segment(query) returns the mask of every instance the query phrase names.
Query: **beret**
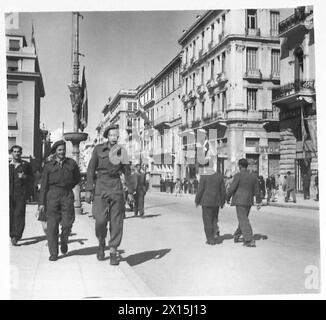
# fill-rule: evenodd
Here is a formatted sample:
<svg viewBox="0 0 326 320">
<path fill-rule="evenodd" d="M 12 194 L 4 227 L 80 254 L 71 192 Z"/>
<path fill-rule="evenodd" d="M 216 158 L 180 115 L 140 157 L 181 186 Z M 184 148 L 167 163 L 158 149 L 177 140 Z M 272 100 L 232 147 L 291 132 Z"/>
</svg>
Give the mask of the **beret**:
<svg viewBox="0 0 326 320">
<path fill-rule="evenodd" d="M 108 132 L 113 129 L 119 129 L 119 126 L 117 124 L 114 124 L 110 125 L 105 129 L 103 133 L 103 137 L 106 138 L 108 137 Z"/>
<path fill-rule="evenodd" d="M 58 146 L 62 145 L 66 146 L 66 142 L 64 140 L 61 140 L 57 141 L 52 145 L 51 150 L 51 154 L 54 154 L 55 153 Z"/>
</svg>

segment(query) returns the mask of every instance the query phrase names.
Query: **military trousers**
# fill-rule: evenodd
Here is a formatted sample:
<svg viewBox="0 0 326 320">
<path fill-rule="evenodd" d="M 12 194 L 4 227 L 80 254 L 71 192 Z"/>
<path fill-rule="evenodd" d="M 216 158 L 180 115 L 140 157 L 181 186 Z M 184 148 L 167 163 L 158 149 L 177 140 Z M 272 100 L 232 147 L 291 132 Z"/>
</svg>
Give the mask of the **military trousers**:
<svg viewBox="0 0 326 320">
<path fill-rule="evenodd" d="M 10 209 L 10 215 L 9 219 L 10 225 L 10 237 L 19 240 L 23 237 L 22 236 L 25 226 L 26 201 L 25 198 L 21 197 L 10 197 L 9 201 Z"/>
<path fill-rule="evenodd" d="M 235 237 L 242 235 L 243 235 L 244 240 L 245 242 L 252 241 L 253 239 L 253 233 L 252 228 L 250 224 L 249 217 L 251 206 L 239 205 L 237 205 L 236 208 L 237 216 L 239 224 L 237 229 L 234 234 Z"/>
<path fill-rule="evenodd" d="M 202 209 L 202 215 L 204 227 L 204 231 L 206 236 L 207 241 L 213 240 L 219 230 L 218 229 L 218 219 L 219 207 L 209 207 L 203 206 Z"/>
<path fill-rule="evenodd" d="M 111 193 L 107 194 L 95 195 L 93 200 L 92 213 L 95 220 L 95 230 L 96 236 L 100 241 L 105 239 L 107 235 L 107 225 L 109 221 L 109 230 L 110 234 L 109 247 L 116 248 L 120 245 L 122 239 L 123 229 L 123 222 L 125 214 L 125 204 L 124 197 L 123 193 Z"/>
<path fill-rule="evenodd" d="M 67 242 L 70 234 L 73 223 L 75 219 L 74 202 L 74 196 L 73 191 L 61 188 L 50 188 L 47 194 L 46 201 L 46 209 L 47 231 L 48 248 L 49 248 L 50 255 L 58 255 L 58 245 L 59 229 L 59 225 L 61 225 L 61 241 Z"/>
</svg>

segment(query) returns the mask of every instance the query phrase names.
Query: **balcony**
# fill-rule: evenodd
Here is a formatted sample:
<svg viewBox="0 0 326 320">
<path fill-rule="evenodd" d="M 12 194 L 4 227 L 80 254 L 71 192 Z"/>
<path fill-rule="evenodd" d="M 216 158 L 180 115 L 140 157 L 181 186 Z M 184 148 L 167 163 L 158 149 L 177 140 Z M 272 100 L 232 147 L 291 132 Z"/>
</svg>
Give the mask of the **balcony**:
<svg viewBox="0 0 326 320">
<path fill-rule="evenodd" d="M 197 120 L 193 120 L 191 123 L 191 128 L 195 128 L 199 127 L 199 126 L 201 122 L 201 120 L 199 119 L 195 119 Z"/>
<path fill-rule="evenodd" d="M 202 127 L 207 129 L 216 128 L 220 126 L 220 125 L 225 126 L 225 124 L 223 123 L 221 123 L 221 121 L 225 121 L 227 119 L 227 115 L 226 112 L 222 111 L 218 111 L 211 114 L 207 114 L 202 120 Z"/>
<path fill-rule="evenodd" d="M 245 31 L 245 35 L 248 36 L 259 37 L 261 35 L 260 28 L 256 28 L 254 29 L 250 28 L 246 28 Z"/>
<path fill-rule="evenodd" d="M 226 74 L 223 70 L 221 73 L 217 74 L 216 81 L 219 85 L 223 83 L 228 81 L 227 76 L 226 78 Z"/>
<path fill-rule="evenodd" d="M 278 38 L 279 34 L 279 31 L 274 29 L 270 29 L 270 36 L 273 38 Z"/>
<path fill-rule="evenodd" d="M 218 85 L 215 79 L 213 78 L 212 78 L 208 80 L 206 84 L 206 86 L 209 91 L 213 89 Z"/>
<path fill-rule="evenodd" d="M 187 104 L 190 100 L 189 94 L 186 93 L 182 95 L 181 99 L 183 103 L 183 104 Z"/>
<path fill-rule="evenodd" d="M 154 128 L 159 130 L 164 129 L 170 128 L 169 122 L 170 124 L 170 118 L 168 114 L 164 114 L 166 115 L 163 115 L 154 120 Z"/>
<path fill-rule="evenodd" d="M 187 124 L 183 124 L 179 126 L 180 131 L 184 131 L 188 129 L 189 129 L 189 125 Z"/>
<path fill-rule="evenodd" d="M 280 81 L 280 72 L 278 71 L 272 71 L 271 76 L 270 74 L 270 79 L 273 81 Z"/>
<path fill-rule="evenodd" d="M 183 72 L 187 70 L 189 66 L 187 62 L 183 64 L 182 65 L 181 70 L 182 68 L 181 72 Z"/>
<path fill-rule="evenodd" d="M 315 80 L 311 79 L 307 79 L 305 80 L 298 80 L 279 87 L 273 90 L 273 103 L 278 104 L 282 104 L 296 101 L 299 95 L 300 96 L 306 96 L 310 97 L 315 95 Z"/>
<path fill-rule="evenodd" d="M 200 98 L 202 98 L 206 92 L 206 89 L 204 85 L 199 85 L 196 90 L 199 97 Z"/>
<path fill-rule="evenodd" d="M 196 99 L 197 98 L 197 94 L 195 89 L 191 89 L 193 90 L 190 90 L 189 94 L 188 97 L 189 95 L 189 100 L 192 101 Z"/>
<path fill-rule="evenodd" d="M 244 79 L 248 80 L 259 81 L 262 79 L 262 75 L 260 70 L 258 69 L 254 69 L 252 70 L 247 70 L 245 74 L 244 75 Z"/>
<path fill-rule="evenodd" d="M 279 37 L 287 37 L 291 35 L 292 33 L 296 32 L 300 29 L 304 29 L 305 27 L 304 23 L 307 17 L 311 15 L 311 12 L 307 12 L 305 11 L 305 7 L 301 7 L 297 9 L 296 9 L 294 14 L 290 16 L 284 20 L 279 23 Z"/>
</svg>

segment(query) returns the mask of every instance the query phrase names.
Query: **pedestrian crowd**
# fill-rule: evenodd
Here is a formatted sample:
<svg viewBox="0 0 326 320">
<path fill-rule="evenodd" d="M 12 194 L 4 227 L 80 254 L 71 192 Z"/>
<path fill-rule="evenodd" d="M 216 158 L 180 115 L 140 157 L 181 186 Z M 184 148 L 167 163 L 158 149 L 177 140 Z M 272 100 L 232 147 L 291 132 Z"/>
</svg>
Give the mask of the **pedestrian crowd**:
<svg viewBox="0 0 326 320">
<path fill-rule="evenodd" d="M 176 196 L 184 194 L 195 194 L 197 193 L 199 181 L 198 181 L 197 177 L 191 178 L 189 179 L 185 178 L 183 179 L 177 178 L 174 180 L 173 176 L 169 176 L 165 178 L 161 177 L 160 180 L 160 192 L 164 192 L 174 194 Z"/>
</svg>

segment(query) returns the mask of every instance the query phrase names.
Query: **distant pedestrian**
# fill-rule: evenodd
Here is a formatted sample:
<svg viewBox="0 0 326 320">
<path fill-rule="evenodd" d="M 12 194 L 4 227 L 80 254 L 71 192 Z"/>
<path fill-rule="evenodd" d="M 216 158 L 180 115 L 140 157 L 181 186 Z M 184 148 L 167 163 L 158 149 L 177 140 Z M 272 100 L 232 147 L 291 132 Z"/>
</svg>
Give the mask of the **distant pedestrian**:
<svg viewBox="0 0 326 320">
<path fill-rule="evenodd" d="M 54 159 L 45 164 L 42 175 L 39 199 L 39 212 L 46 211 L 48 247 L 50 254 L 49 261 L 56 261 L 58 258 L 58 244 L 59 224 L 61 224 L 60 247 L 62 253 L 65 254 L 68 252 L 68 240 L 75 217 L 74 204 L 74 195 L 72 189 L 80 182 L 81 178 L 80 172 L 77 164 L 73 159 L 66 157 L 66 145 L 65 141 L 61 140 L 53 144 L 51 149 L 51 153 L 54 154 Z"/>
<path fill-rule="evenodd" d="M 183 186 L 184 194 L 186 194 L 188 189 L 188 181 L 185 177 L 183 181 Z"/>
<path fill-rule="evenodd" d="M 319 191 L 318 176 L 318 171 L 317 174 L 315 178 L 315 184 L 316 192 L 316 196 L 315 201 L 319 201 Z"/>
<path fill-rule="evenodd" d="M 274 174 L 273 173 L 270 177 L 271 181 L 271 192 L 272 190 L 271 198 L 272 202 L 275 202 L 276 200 L 276 191 L 277 193 L 276 179 Z"/>
<path fill-rule="evenodd" d="M 198 183 L 199 183 L 196 177 L 195 177 L 193 181 L 193 186 L 194 194 L 197 194 L 198 187 Z"/>
<path fill-rule="evenodd" d="M 306 200 L 310 199 L 310 188 L 311 180 L 311 176 L 309 172 L 305 172 L 303 175 L 303 188 L 304 200 Z"/>
<path fill-rule="evenodd" d="M 206 167 L 205 170 L 205 174 L 201 175 L 199 183 L 198 190 L 195 199 L 196 208 L 200 205 L 202 206 L 202 215 L 204 227 L 206 238 L 206 244 L 211 245 L 217 244 L 217 237 L 219 237 L 218 218 L 219 208 L 223 208 L 225 201 L 226 192 L 225 187 L 223 175 L 218 172 L 215 172 L 212 168 Z"/>
<path fill-rule="evenodd" d="M 179 178 L 177 178 L 175 185 L 175 196 L 181 195 L 181 183 Z"/>
<path fill-rule="evenodd" d="M 145 174 L 141 172 L 141 165 L 137 163 L 136 168 L 136 169 L 133 175 L 132 174 L 132 179 L 134 182 L 134 191 L 135 189 L 134 198 L 134 215 L 136 216 L 140 215 L 140 217 L 143 217 L 145 212 L 144 211 L 144 201 L 146 193 L 146 178 Z"/>
<path fill-rule="evenodd" d="M 163 192 L 164 186 L 164 180 L 161 176 L 160 181 L 160 192 Z"/>
<path fill-rule="evenodd" d="M 266 186 L 267 200 L 267 204 L 269 204 L 272 197 L 272 180 L 270 176 L 269 175 L 266 179 Z"/>
<path fill-rule="evenodd" d="M 235 174 L 234 178 L 230 187 L 227 191 L 226 199 L 228 204 L 232 196 L 231 206 L 236 206 L 236 210 L 239 223 L 238 227 L 234 234 L 234 242 L 240 242 L 241 235 L 243 235 L 244 241 L 244 246 L 251 247 L 255 247 L 255 241 L 253 235 L 252 229 L 249 220 L 249 215 L 251 207 L 254 203 L 254 195 L 256 199 L 257 209 L 260 209 L 261 199 L 258 180 L 257 175 L 248 171 L 248 163 L 247 159 L 240 159 L 238 163 L 240 171 L 239 173 Z"/>
<path fill-rule="evenodd" d="M 290 171 L 287 172 L 286 185 L 286 195 L 285 202 L 288 202 L 291 194 L 293 201 L 295 204 L 296 202 L 296 195 L 295 184 L 295 180 L 294 176 L 292 176 Z"/>
<path fill-rule="evenodd" d="M 18 145 L 11 146 L 10 152 L 12 159 L 9 164 L 9 209 L 10 234 L 11 242 L 13 246 L 17 246 L 19 241 L 22 237 L 24 231 L 25 225 L 26 203 L 29 197 L 31 189 L 31 183 L 33 175 L 32 172 L 32 168 L 30 164 L 22 159 L 22 147 Z"/>
<path fill-rule="evenodd" d="M 259 176 L 258 178 L 259 184 L 259 190 L 261 199 L 264 199 L 266 194 L 265 184 L 265 180 L 264 180 L 263 176 Z M 254 174 L 256 175 L 255 172 Z"/>
</svg>

